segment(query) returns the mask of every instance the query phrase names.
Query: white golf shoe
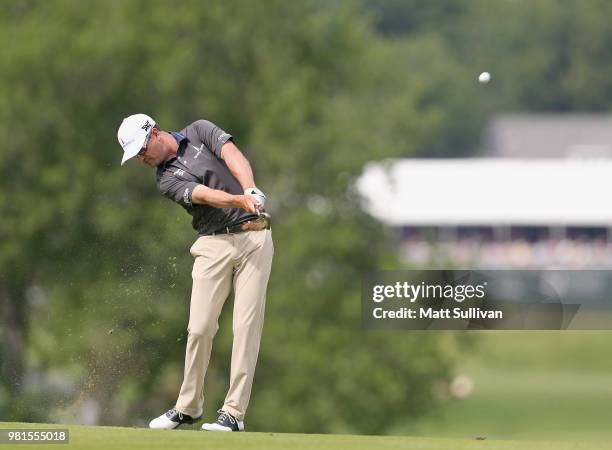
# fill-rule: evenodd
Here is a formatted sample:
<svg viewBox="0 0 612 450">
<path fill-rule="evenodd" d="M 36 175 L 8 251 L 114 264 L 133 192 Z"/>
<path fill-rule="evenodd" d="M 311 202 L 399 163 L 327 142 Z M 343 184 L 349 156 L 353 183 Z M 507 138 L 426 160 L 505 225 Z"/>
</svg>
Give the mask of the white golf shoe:
<svg viewBox="0 0 612 450">
<path fill-rule="evenodd" d="M 218 413 L 220 414 L 216 422 L 212 423 L 205 423 L 202 425 L 202 429 L 208 431 L 234 432 L 235 431 L 244 431 L 244 422 L 238 420 L 233 416 L 229 413 L 219 409 Z"/>
<path fill-rule="evenodd" d="M 149 424 L 149 428 L 154 429 L 172 429 L 176 428 L 181 425 L 186 424 L 192 424 L 198 421 L 201 417 L 194 418 L 188 415 L 184 414 L 173 408 L 160 416 L 152 420 Z"/>
</svg>

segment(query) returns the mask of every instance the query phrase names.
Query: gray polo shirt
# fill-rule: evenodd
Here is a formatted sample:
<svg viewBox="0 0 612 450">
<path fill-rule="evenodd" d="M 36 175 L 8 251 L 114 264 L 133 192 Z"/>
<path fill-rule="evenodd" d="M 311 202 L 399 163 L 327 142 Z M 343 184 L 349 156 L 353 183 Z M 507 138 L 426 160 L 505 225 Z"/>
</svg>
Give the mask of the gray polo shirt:
<svg viewBox="0 0 612 450">
<path fill-rule="evenodd" d="M 221 148 L 232 136 L 207 120 L 198 120 L 177 133 L 171 132 L 179 144 L 177 156 L 158 166 L 157 171 L 157 185 L 160 192 L 165 196 L 181 205 L 193 217 L 192 226 L 201 235 L 206 235 L 243 222 L 257 218 L 257 215 L 249 213 L 241 208 L 217 208 L 209 205 L 192 203 L 192 190 L 200 183 L 210 188 L 224 191 L 236 195 L 242 195 L 244 190 L 221 158 Z"/>
</svg>

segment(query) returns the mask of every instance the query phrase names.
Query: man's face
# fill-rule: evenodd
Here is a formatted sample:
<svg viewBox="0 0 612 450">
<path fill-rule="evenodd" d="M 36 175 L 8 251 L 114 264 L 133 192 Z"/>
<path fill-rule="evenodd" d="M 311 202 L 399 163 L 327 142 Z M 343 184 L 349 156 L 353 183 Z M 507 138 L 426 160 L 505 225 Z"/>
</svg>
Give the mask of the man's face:
<svg viewBox="0 0 612 450">
<path fill-rule="evenodd" d="M 153 127 L 150 136 L 146 145 L 146 151 L 141 151 L 141 153 L 136 156 L 136 159 L 152 167 L 155 167 L 162 163 L 166 158 L 167 152 L 159 130 Z"/>
</svg>

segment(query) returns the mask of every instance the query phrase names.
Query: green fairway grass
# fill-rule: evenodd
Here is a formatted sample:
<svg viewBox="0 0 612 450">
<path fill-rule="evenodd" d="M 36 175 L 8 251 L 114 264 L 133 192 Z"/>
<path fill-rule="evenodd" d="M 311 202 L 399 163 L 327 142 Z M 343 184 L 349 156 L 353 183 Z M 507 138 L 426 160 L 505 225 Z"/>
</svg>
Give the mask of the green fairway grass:
<svg viewBox="0 0 612 450">
<path fill-rule="evenodd" d="M 70 444 L 63 444 L 15 445 L 3 445 L 7 448 L 39 449 L 61 448 L 90 450 L 97 449 L 127 450 L 134 449 L 201 449 L 228 450 L 233 449 L 250 450 L 299 450 L 303 449 L 324 450 L 338 449 L 365 450 L 405 449 L 418 450 L 465 450 L 469 449 L 498 450 L 595 450 L 612 449 L 612 444 L 592 441 L 587 444 L 578 442 L 551 442 L 429 438 L 390 436 L 320 435 L 272 433 L 211 433 L 202 431 L 182 430 L 153 430 L 133 428 L 103 427 L 0 422 L 0 429 L 15 428 L 69 428 Z"/>
</svg>

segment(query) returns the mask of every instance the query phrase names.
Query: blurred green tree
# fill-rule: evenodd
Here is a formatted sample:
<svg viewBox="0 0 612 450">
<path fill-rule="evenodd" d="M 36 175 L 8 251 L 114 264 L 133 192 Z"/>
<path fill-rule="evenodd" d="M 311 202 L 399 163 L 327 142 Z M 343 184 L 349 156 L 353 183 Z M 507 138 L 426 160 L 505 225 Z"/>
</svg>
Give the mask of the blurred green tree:
<svg viewBox="0 0 612 450">
<path fill-rule="evenodd" d="M 495 110 L 529 111 L 598 111 L 609 111 L 612 82 L 607 75 L 612 53 L 612 28 L 606 19 L 612 11 L 612 4 L 604 0 L 593 0 L 587 4 L 577 0 L 542 0 L 535 2 L 520 0 L 504 0 L 493 2 L 485 0 L 437 0 L 432 2 L 389 0 L 363 0 L 363 5 L 375 18 L 377 29 L 396 40 L 412 41 L 420 36 L 436 35 L 444 43 L 449 59 L 459 64 L 461 70 L 453 74 L 458 92 L 466 87 L 464 76 L 474 86 L 479 73 L 486 70 L 493 74 L 492 85 L 487 87 L 490 92 L 479 91 L 481 99 L 475 102 L 474 89 L 469 89 L 459 102 L 454 101 L 455 95 L 445 96 L 447 105 L 457 104 L 459 107 L 452 116 L 454 121 L 459 117 L 475 117 L 474 109 L 481 109 L 480 118 Z M 473 147 L 462 151 L 474 151 L 473 140 L 465 139 L 471 131 L 468 127 L 462 140 Z"/>
</svg>

